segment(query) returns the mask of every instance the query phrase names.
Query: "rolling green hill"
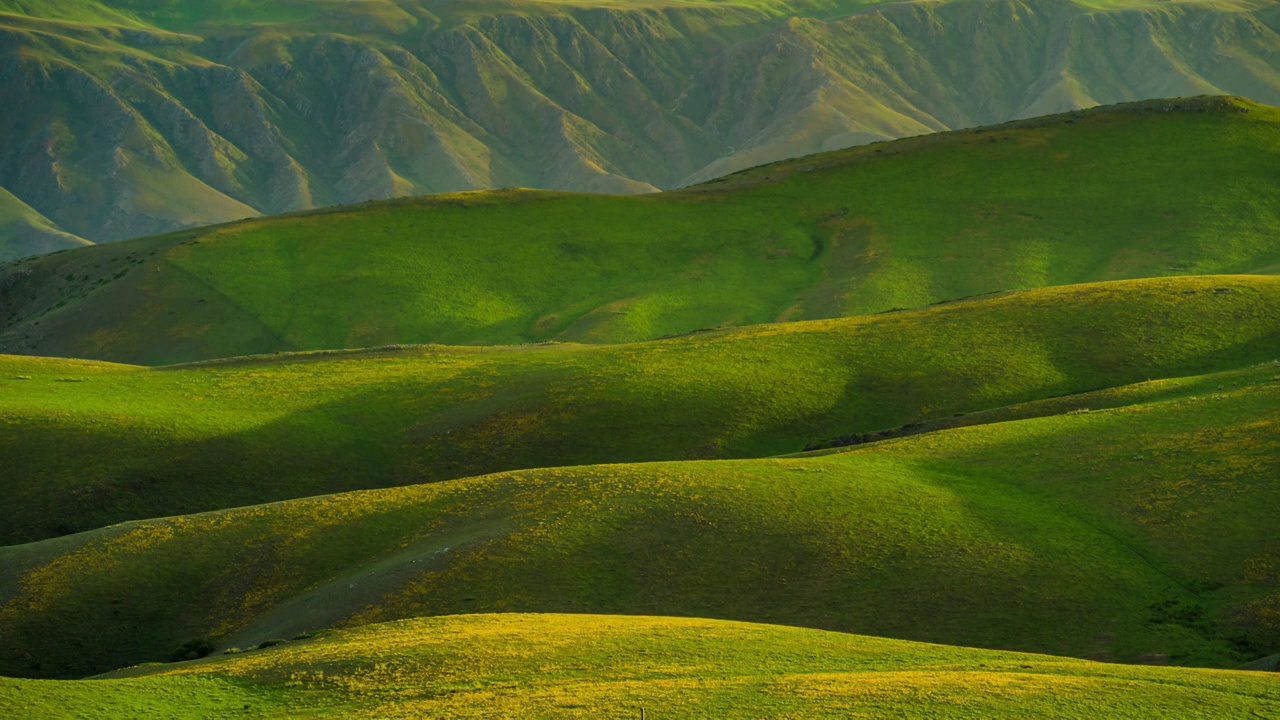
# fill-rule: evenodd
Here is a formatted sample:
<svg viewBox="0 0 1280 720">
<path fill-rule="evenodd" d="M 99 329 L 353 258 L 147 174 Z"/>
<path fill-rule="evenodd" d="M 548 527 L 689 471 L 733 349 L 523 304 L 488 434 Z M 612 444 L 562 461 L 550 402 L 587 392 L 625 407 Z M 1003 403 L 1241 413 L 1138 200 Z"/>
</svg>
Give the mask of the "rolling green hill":
<svg viewBox="0 0 1280 720">
<path fill-rule="evenodd" d="M 566 615 L 473 615 L 383 624 L 242 654 L 166 668 L 141 668 L 94 680 L 45 682 L 0 679 L 0 712 L 13 720 L 76 718 L 202 718 L 221 713 L 288 718 L 492 718 L 641 717 L 704 717 L 733 718 L 778 717 L 1078 718 L 1082 716 L 1140 720 L 1167 715 L 1183 718 L 1262 717 L 1280 712 L 1280 690 L 1273 678 L 1254 673 L 1110 665 L 1035 655 L 965 649 L 772 626 L 673 618 Z"/>
<path fill-rule="evenodd" d="M 540 469 L 136 522 L 0 550 L 0 674 L 79 677 L 146 660 L 163 660 L 187 641 L 208 637 L 219 647 L 242 647 L 322 628 L 425 615 L 518 611 L 685 615 L 778 623 L 930 641 L 1126 661 L 1233 666 L 1280 650 L 1279 537 L 1265 532 L 1280 498 L 1280 366 L 1269 364 L 1244 371 L 1096 392 L 1057 415 L 971 426 L 798 458 L 609 465 Z"/>
<path fill-rule="evenodd" d="M 1141 0 L 965 0 L 880 3 L 873 0 L 615 0 L 448 2 L 441 0 L 272 0 L 0 0 L 0 186 L 70 233 L 98 243 L 196 225 L 377 198 L 510 186 L 620 193 L 668 189 L 773 160 L 887 139 L 1133 100 L 1199 94 L 1235 94 L 1280 104 L 1280 39 L 1274 1 L 1148 2 Z M 0 259 L 32 251 L 4 242 Z"/>
<path fill-rule="evenodd" d="M 1244 101 L 1212 98 L 1142 104 L 876 145 L 762 168 L 684 191 L 631 197 L 512 191 L 441 196 L 267 219 L 79 250 L 0 265 L 0 352 L 91 358 L 152 365 L 272 351 L 348 348 L 400 343 L 486 344 L 554 340 L 617 342 L 645 340 L 707 327 L 871 313 L 1011 289 L 1132 277 L 1273 271 L 1280 265 L 1280 182 L 1273 171 L 1280 146 L 1280 111 Z"/>
<path fill-rule="evenodd" d="M 549 344 L 496 348 L 411 347 L 352 352 L 269 356 L 155 369 L 76 361 L 0 355 L 0 482 L 7 499 L 0 511 L 0 542 L 21 542 L 132 520 L 356 489 L 425 482 L 511 469 L 592 463 L 758 456 L 792 452 L 839 435 L 876 431 L 1019 403 L 1146 380 L 1236 368 L 1280 358 L 1280 277 L 1221 276 L 1130 281 L 1034 290 L 898 313 L 707 332 L 648 343 L 608 346 Z"/>
<path fill-rule="evenodd" d="M 1280 690 L 1259 673 L 1136 667 L 1139 663 L 1273 670 L 1280 655 L 1280 484 L 1280 110 L 1247 98 L 1280 103 L 1280 17 L 1275 0 L 1217 3 L 1128 0 L 495 0 L 481 4 L 423 0 L 0 0 L 0 585 L 0 717 L 325 717 L 693 715 L 1020 717 L 1213 717 L 1280 712 Z M 1197 94 L 1081 110 L 1103 102 Z"/>
</svg>

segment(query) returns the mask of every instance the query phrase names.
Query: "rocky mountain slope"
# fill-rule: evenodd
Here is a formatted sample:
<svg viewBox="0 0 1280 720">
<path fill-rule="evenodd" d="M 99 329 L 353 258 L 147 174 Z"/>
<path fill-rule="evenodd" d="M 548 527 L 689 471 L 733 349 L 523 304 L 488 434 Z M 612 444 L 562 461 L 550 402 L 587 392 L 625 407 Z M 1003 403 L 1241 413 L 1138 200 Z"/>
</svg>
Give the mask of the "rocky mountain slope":
<svg viewBox="0 0 1280 720">
<path fill-rule="evenodd" d="M 628 193 L 670 188 L 776 159 L 890 138 L 1141 98 L 1228 92 L 1280 104 L 1280 18 L 1272 4 L 1171 2 L 1085 6 L 1065 0 L 965 0 L 876 4 L 492 2 L 481 7 L 426 0 L 247 4 L 234 0 L 102 0 L 70 3 L 0 0 L 0 186 L 51 223 L 43 241 L 33 244 L 11 226 L 0 227 L 0 259 L 88 241 L 109 241 L 187 226 L 377 198 L 477 188 L 516 186 Z"/>
</svg>

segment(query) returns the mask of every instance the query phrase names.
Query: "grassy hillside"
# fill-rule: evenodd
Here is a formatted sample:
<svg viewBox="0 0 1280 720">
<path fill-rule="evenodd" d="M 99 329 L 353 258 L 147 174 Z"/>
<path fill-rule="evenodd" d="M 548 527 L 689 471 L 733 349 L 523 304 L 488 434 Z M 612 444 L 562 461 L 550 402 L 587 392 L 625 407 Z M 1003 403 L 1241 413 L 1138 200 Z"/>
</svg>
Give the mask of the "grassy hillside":
<svg viewBox="0 0 1280 720">
<path fill-rule="evenodd" d="M 13 720 L 72 718 L 196 718 L 243 707 L 246 714 L 284 718 L 417 718 L 424 717 L 491 718 L 640 717 L 696 717 L 745 718 L 787 716 L 807 717 L 1054 718 L 1098 717 L 1142 719 L 1170 713 L 1182 718 L 1266 716 L 1280 711 L 1280 691 L 1272 678 L 1256 673 L 1108 665 L 1036 655 L 966 649 L 773 626 L 673 618 L 572 615 L 471 615 L 378 625 L 238 655 L 167 668 L 143 668 L 96 680 L 45 682 L 0 679 L 0 711 Z"/>
<path fill-rule="evenodd" d="M 876 0 L 493 0 L 481 4 L 423 0 L 0 0 L 0 107 L 0 185 L 68 231 L 99 243 L 192 225 L 371 199 L 511 186 L 628 194 L 675 187 L 765 162 L 881 140 L 1133 100 L 1203 94 L 1235 94 L 1280 104 L 1279 20 L 1274 1 L 1152 2 L 1145 0 L 967 0 L 882 3 Z M 0 260 L 24 251 L 4 243 Z"/>
<path fill-rule="evenodd" d="M 1239 100 L 1203 99 L 1142 105 L 1056 117 L 1012 126 L 918 138 L 768 167 L 686 191 L 635 198 L 512 191 L 444 196 L 248 222 L 0 265 L 0 351 L 155 364 L 282 350 L 347 348 L 409 342 L 488 344 L 554 339 L 593 342 L 637 341 L 708 327 L 869 313 L 1004 290 L 1129 277 L 1271 271 L 1280 263 L 1280 187 L 1272 170 L 1280 142 L 1280 111 Z"/>
<path fill-rule="evenodd" d="M 1280 439 L 1280 128 L 1280 94 L 1280 0 L 1153 2 L 1145 0 L 359 0 L 0 0 L 0 177 L 0 717 L 758 717 L 1260 717 L 1280 713 L 1280 691 L 1270 676 L 1280 651 Z"/>
<path fill-rule="evenodd" d="M 0 255 L 4 259 L 51 252 L 92 244 L 87 241 L 64 231 L 0 186 L 0 249 L 5 250 Z"/>
<path fill-rule="evenodd" d="M 417 483 L 510 469 L 591 463 L 757 456 L 798 451 L 812 442 L 1111 386 L 1239 367 L 1280 358 L 1280 279 L 1253 275 L 1131 281 L 1035 290 L 899 313 L 708 332 L 649 343 L 614 346 L 551 344 L 498 348 L 425 347 L 261 357 L 153 370 L 100 363 L 10 356 L 0 358 L 0 478 L 8 499 L 0 511 L 0 539 L 21 542 L 98 527 L 122 520 L 183 513 L 354 489 Z"/>
<path fill-rule="evenodd" d="M 1280 466 L 1280 370 L 1271 364 L 1245 372 L 1095 394 L 1085 406 L 1061 415 L 961 428 L 802 458 L 614 465 L 543 469 L 144 521 L 0 550 L 0 674 L 75 677 L 146 660 L 163 660 L 189 640 L 209 637 L 220 647 L 243 647 L 316 629 L 424 615 L 503 611 L 532 611 L 686 615 L 779 623 L 930 641 L 1127 661 L 1233 666 L 1280 650 L 1277 579 L 1280 538 L 1257 530 L 1273 520 Z M 1141 401 L 1104 411 L 1121 394 Z"/>
</svg>

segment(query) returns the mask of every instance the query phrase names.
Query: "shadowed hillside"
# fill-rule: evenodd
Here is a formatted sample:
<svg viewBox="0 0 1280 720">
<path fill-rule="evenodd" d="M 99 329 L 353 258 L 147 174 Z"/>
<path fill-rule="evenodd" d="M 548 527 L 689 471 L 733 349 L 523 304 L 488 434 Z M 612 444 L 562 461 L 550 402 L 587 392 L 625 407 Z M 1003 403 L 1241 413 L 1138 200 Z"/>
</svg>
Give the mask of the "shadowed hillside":
<svg viewBox="0 0 1280 720">
<path fill-rule="evenodd" d="M 98 527 L 123 520 L 198 511 L 337 491 L 434 481 L 508 469 L 590 463 L 758 456 L 799 451 L 811 442 L 924 422 L 943 422 L 955 415 L 1151 379 L 1236 368 L 1280 358 L 1280 277 L 1239 276 L 1142 280 L 1027 291 L 910 312 L 709 332 L 649 343 L 614 346 L 548 345 L 496 348 L 427 347 L 260 357 L 153 370 L 92 362 L 0 356 L 0 481 L 8 500 L 0 509 L 0 542 L 19 542 Z"/>
<path fill-rule="evenodd" d="M 766 1 L 525 2 L 451 3 L 435 0 L 390 0 L 245 3 L 227 0 L 0 0 L 0 185 L 69 234 L 99 242 L 251 216 L 406 195 L 509 186 L 621 193 L 666 189 L 764 162 L 874 141 L 1132 100 L 1197 94 L 1235 94 L 1280 103 L 1277 16 L 1273 2 L 1071 2 L 1067 0 L 956 0 L 949 2 Z M 0 227 L 0 259 L 40 251 Z"/>
<path fill-rule="evenodd" d="M 0 670 L 9 675 L 63 676 L 88 674 L 146 660 L 163 660 L 187 641 L 207 637 L 218 647 L 243 647 L 311 630 L 420 615 L 520 611 L 674 614 L 782 623 L 921 640 L 1128 661 L 1233 666 L 1280 650 L 1275 566 L 1280 537 L 1256 531 L 1273 519 L 1280 465 L 1280 368 L 1272 364 L 1243 372 L 1101 393 L 1060 415 L 980 425 L 873 444 L 846 452 L 799 458 L 549 468 L 132 523 L 0 550 Z M 1131 404 L 1106 409 L 1114 393 L 1131 396 Z"/>
<path fill-rule="evenodd" d="M 2 252 L 3 257 L 35 255 L 73 247 L 78 247 L 91 244 L 87 241 L 65 232 L 0 186 L 0 246 L 9 252 Z"/>
</svg>

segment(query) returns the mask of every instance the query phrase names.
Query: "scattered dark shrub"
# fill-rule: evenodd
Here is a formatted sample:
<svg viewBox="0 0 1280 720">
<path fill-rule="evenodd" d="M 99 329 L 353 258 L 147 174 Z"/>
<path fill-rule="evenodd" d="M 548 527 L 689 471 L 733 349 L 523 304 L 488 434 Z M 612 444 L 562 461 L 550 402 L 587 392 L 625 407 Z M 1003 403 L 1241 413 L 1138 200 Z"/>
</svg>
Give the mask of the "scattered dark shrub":
<svg viewBox="0 0 1280 720">
<path fill-rule="evenodd" d="M 211 640 L 207 638 L 201 638 L 189 641 L 171 655 L 169 662 L 178 662 L 202 658 L 208 656 L 215 650 L 215 643 Z"/>
</svg>

